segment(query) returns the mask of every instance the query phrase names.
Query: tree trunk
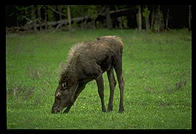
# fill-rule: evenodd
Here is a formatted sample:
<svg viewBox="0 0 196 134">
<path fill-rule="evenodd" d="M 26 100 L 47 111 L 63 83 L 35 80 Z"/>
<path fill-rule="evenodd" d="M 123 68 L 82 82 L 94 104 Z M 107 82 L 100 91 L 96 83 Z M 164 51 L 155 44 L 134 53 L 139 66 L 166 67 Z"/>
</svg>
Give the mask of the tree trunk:
<svg viewBox="0 0 196 134">
<path fill-rule="evenodd" d="M 189 5 L 189 19 L 188 20 L 189 24 L 189 28 L 188 28 L 190 32 L 191 28 L 191 24 L 192 14 L 191 9 L 191 5 Z"/>
<path fill-rule="evenodd" d="M 47 31 L 48 27 L 47 23 L 48 17 L 48 8 L 49 7 L 45 6 L 45 18 L 44 16 L 45 20 L 44 19 L 45 23 L 45 28 Z"/>
<path fill-rule="evenodd" d="M 42 31 L 41 22 L 42 24 L 41 13 L 41 6 L 39 6 L 38 11 L 38 13 L 40 21 L 40 31 Z"/>
<path fill-rule="evenodd" d="M 62 15 L 60 13 L 59 16 L 60 22 L 62 19 Z M 60 25 L 60 28 L 62 28 L 62 25 Z M 61 11 L 62 13 L 62 8 Z"/>
<path fill-rule="evenodd" d="M 156 14 L 157 18 L 156 16 L 157 20 L 157 32 L 160 32 L 160 13 L 161 15 L 160 10 L 160 5 L 158 5 L 157 10 L 157 16 Z"/>
<path fill-rule="evenodd" d="M 165 29 L 168 30 L 169 28 L 168 27 L 169 15 L 169 8 L 167 8 L 166 20 L 165 25 Z"/>
<path fill-rule="evenodd" d="M 106 15 L 106 24 L 108 29 L 112 29 L 112 22 L 110 14 L 110 7 L 108 5 L 106 8 L 106 13 L 105 11 Z"/>
<path fill-rule="evenodd" d="M 67 8 L 67 13 L 69 25 L 69 31 L 71 31 L 71 18 L 70 5 L 68 5 Z"/>
<path fill-rule="evenodd" d="M 58 6 L 59 7 L 57 4 L 55 7 L 55 9 L 57 12 L 58 13 L 54 12 L 55 16 L 55 20 L 58 21 L 59 21 L 60 17 L 60 14 L 58 14 L 59 10 Z"/>
<path fill-rule="evenodd" d="M 33 30 L 36 31 L 37 30 L 36 25 L 36 6 L 32 5 L 32 14 L 33 26 Z"/>
<path fill-rule="evenodd" d="M 145 19 L 146 27 L 147 32 L 150 28 L 149 20 L 149 16 L 148 15 Z"/>
<path fill-rule="evenodd" d="M 156 15 L 155 13 L 154 19 L 153 30 L 157 31 L 155 32 L 161 32 L 159 31 L 164 30 L 164 23 L 163 14 L 160 8 L 160 5 L 158 5 L 156 11 Z"/>
<path fill-rule="evenodd" d="M 85 15 L 84 8 L 81 8 L 81 13 L 83 18 Z M 82 21 L 80 26 L 82 31 L 83 29 L 84 31 L 84 21 Z"/>
<path fill-rule="evenodd" d="M 122 17 L 118 17 L 117 19 L 119 23 L 119 27 L 122 31 Z"/>
<path fill-rule="evenodd" d="M 59 19 L 62 20 L 62 16 L 63 15 L 59 14 Z M 62 10 L 61 8 L 61 12 L 64 12 Z"/>
<path fill-rule="evenodd" d="M 61 11 L 62 14 L 62 12 L 59 8 L 59 6 L 56 6 L 57 15 L 57 19 L 55 20 L 60 21 L 62 20 L 62 15 L 57 13 L 60 11 Z M 62 24 L 59 24 L 56 28 L 56 29 L 60 29 L 62 26 Z"/>
<path fill-rule="evenodd" d="M 142 29 L 142 18 L 141 9 L 141 5 L 137 6 L 138 8 L 137 21 L 138 26 L 138 30 L 141 31 Z"/>
<path fill-rule="evenodd" d="M 27 9 L 29 8 L 25 8 L 24 12 L 24 16 L 28 16 L 28 10 Z M 27 20 L 26 20 L 25 24 L 29 21 Z"/>
<path fill-rule="evenodd" d="M 143 10 L 143 16 L 145 20 L 146 31 L 148 31 L 150 29 L 149 20 L 150 11 L 146 5 L 145 8 Z"/>
<path fill-rule="evenodd" d="M 154 17 L 155 15 L 154 6 L 152 10 L 151 21 L 151 30 L 153 30 L 154 24 Z"/>
</svg>

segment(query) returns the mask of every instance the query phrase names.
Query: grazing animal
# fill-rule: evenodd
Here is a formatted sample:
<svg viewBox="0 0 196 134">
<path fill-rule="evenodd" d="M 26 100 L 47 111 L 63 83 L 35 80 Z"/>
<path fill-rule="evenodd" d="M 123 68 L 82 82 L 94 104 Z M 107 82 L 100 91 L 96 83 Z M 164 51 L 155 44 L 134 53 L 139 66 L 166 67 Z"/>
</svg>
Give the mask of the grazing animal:
<svg viewBox="0 0 196 134">
<path fill-rule="evenodd" d="M 72 47 L 68 55 L 68 59 L 67 64 L 64 70 L 61 75 L 58 86 L 55 93 L 55 99 L 54 103 L 52 107 L 52 113 L 61 112 L 65 107 L 64 113 L 68 113 L 70 109 L 83 89 L 84 89 L 86 84 L 95 79 L 98 87 L 98 93 L 101 99 L 102 111 L 106 112 L 104 101 L 104 83 L 102 75 L 105 71 L 107 73 L 110 89 L 110 94 L 108 106 L 108 111 L 113 111 L 113 102 L 114 90 L 116 83 L 113 70 L 114 69 L 116 73 L 120 91 L 120 96 L 119 113 L 123 112 L 124 110 L 123 102 L 124 82 L 122 74 L 122 63 L 123 43 L 119 37 L 115 36 L 103 36 L 98 38 L 94 41 L 84 43 L 80 43 Z"/>
</svg>

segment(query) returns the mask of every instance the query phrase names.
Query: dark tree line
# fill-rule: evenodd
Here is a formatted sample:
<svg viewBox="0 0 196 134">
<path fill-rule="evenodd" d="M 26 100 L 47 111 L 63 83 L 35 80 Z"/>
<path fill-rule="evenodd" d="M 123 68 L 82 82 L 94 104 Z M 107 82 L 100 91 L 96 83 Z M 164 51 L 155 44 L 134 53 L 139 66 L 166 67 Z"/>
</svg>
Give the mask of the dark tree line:
<svg viewBox="0 0 196 134">
<path fill-rule="evenodd" d="M 18 30 L 34 30 L 34 31 L 46 29 L 66 29 L 70 30 L 75 27 L 83 29 L 88 28 L 106 28 L 111 29 L 118 28 L 122 29 L 131 28 L 136 28 L 139 30 L 145 29 L 146 31 L 150 30 L 158 32 L 174 28 L 187 28 L 191 31 L 191 22 L 192 18 L 191 5 L 178 5 L 174 6 L 166 5 L 137 5 L 133 6 L 127 5 L 119 5 L 121 6 L 113 5 L 52 5 L 30 5 L 26 6 L 18 5 L 12 5 L 10 6 L 6 6 L 6 27 L 11 29 Z"/>
</svg>

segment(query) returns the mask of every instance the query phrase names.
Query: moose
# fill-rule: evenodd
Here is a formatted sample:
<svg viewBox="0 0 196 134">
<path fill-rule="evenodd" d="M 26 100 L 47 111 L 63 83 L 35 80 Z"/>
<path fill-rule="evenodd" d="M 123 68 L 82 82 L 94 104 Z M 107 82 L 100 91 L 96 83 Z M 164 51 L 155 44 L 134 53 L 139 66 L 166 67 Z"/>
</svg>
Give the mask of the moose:
<svg viewBox="0 0 196 134">
<path fill-rule="evenodd" d="M 102 110 L 104 112 L 106 112 L 106 108 L 104 102 L 104 82 L 102 74 L 107 71 L 108 82 L 109 80 L 110 93 L 108 107 L 108 112 L 113 110 L 113 103 L 114 89 L 116 85 L 116 81 L 114 75 L 114 70 L 115 70 L 117 78 L 120 91 L 120 96 L 119 111 L 117 112 L 122 113 L 124 110 L 123 102 L 124 86 L 124 82 L 122 72 L 122 63 L 123 43 L 120 37 L 116 36 L 102 36 L 93 41 L 85 42 L 80 43 L 72 47 L 69 52 L 66 66 L 63 70 L 61 74 L 58 86 L 55 93 L 55 99 L 54 103 L 52 107 L 52 113 L 59 113 L 57 112 L 69 113 L 70 109 L 83 89 L 84 89 L 86 84 L 92 80 L 96 80 L 97 85 L 98 89 L 98 93 L 101 100 Z"/>
</svg>

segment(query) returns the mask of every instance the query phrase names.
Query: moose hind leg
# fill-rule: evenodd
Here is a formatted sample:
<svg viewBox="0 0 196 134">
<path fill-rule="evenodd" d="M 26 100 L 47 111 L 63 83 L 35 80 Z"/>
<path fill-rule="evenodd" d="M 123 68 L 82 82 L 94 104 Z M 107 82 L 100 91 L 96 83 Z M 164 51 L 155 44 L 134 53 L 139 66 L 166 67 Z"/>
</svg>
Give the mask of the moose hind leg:
<svg viewBox="0 0 196 134">
<path fill-rule="evenodd" d="M 120 100 L 119 109 L 119 113 L 122 113 L 124 110 L 123 102 L 124 90 L 124 82 L 122 74 L 122 56 L 120 56 L 120 58 L 119 56 L 115 62 L 114 66 L 117 76 L 119 86 L 120 92 Z"/>
<path fill-rule="evenodd" d="M 104 112 L 106 112 L 106 110 L 104 102 L 104 83 L 102 75 L 100 75 L 100 76 L 96 78 L 96 82 L 98 87 L 98 92 L 101 100 L 102 110 Z"/>
<path fill-rule="evenodd" d="M 116 85 L 116 81 L 114 75 L 113 68 L 111 68 L 111 69 L 107 71 L 107 74 L 109 82 L 110 90 L 110 94 L 108 106 L 108 112 L 112 111 L 113 109 L 113 101 L 114 93 L 114 89 Z"/>
</svg>

